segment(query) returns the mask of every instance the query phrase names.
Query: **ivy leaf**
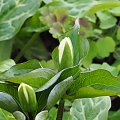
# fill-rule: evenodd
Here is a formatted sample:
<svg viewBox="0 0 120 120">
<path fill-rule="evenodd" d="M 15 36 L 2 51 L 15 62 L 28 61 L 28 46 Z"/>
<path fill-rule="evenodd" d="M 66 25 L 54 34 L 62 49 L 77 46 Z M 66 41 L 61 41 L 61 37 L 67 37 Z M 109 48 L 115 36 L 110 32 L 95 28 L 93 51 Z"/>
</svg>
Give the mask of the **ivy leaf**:
<svg viewBox="0 0 120 120">
<path fill-rule="evenodd" d="M 113 15 L 106 11 L 100 11 L 96 13 L 100 21 L 100 28 L 104 29 L 108 29 L 116 25 L 117 20 Z"/>
<path fill-rule="evenodd" d="M 9 112 L 4 110 L 0 108 L 0 120 L 16 120 L 14 116 L 10 113 Z"/>
<path fill-rule="evenodd" d="M 48 97 L 47 106 L 48 109 L 52 108 L 57 102 L 60 98 L 62 98 L 64 94 L 65 94 L 67 90 L 71 85 L 73 82 L 73 77 L 69 77 L 67 78 L 63 81 L 59 83 L 53 88 Z"/>
<path fill-rule="evenodd" d="M 48 116 L 48 111 L 46 110 L 44 111 L 43 111 L 37 114 L 37 117 L 36 115 L 35 120 L 41 120 L 39 119 L 43 120 L 47 120 Z"/>
<path fill-rule="evenodd" d="M 110 97 L 98 97 L 96 98 L 88 98 L 78 99 L 74 101 L 70 110 L 71 118 L 71 120 L 95 120 L 95 119 L 98 120 L 107 120 L 108 112 L 111 106 L 111 104 Z"/>
<path fill-rule="evenodd" d="M 97 41 L 96 45 L 97 43 L 98 52 L 98 56 L 104 58 L 104 57 L 108 57 L 110 53 L 114 51 L 115 49 L 115 44 L 114 40 L 110 37 L 104 37 L 106 38 L 101 38 Z"/>
<path fill-rule="evenodd" d="M 14 60 L 10 59 L 2 61 L 0 63 L 0 72 L 3 72 L 9 69 L 14 65 L 15 65 L 15 64 Z"/>
<path fill-rule="evenodd" d="M 112 96 L 120 94 L 120 79 L 111 75 L 110 72 L 100 69 L 102 70 L 96 70 L 91 72 L 81 73 L 81 74 L 76 80 L 75 79 L 73 84 L 70 88 L 67 93 L 75 98 L 82 98 L 86 97 L 87 98 L 91 97 L 106 96 Z"/>
<path fill-rule="evenodd" d="M 20 110 L 20 108 L 16 102 L 13 98 L 13 97 L 9 95 L 6 93 L 0 92 L 0 108 L 4 109 L 12 113 L 18 110 Z"/>
<path fill-rule="evenodd" d="M 22 1 L 16 0 L 17 1 L 13 0 L 3 0 L 2 2 L 1 0 L 0 8 L 1 12 L 0 13 L 0 41 L 7 40 L 11 38 L 16 35 L 27 18 L 28 18 L 34 14 L 38 9 L 40 4 L 40 0 L 26 0 Z"/>
</svg>

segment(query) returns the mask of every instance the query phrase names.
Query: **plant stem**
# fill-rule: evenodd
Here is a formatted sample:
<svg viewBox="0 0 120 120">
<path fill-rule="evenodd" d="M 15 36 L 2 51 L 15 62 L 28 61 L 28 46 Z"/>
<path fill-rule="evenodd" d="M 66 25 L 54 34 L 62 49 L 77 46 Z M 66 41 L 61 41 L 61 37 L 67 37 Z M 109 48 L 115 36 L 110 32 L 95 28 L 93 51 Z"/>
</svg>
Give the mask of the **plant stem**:
<svg viewBox="0 0 120 120">
<path fill-rule="evenodd" d="M 62 98 L 59 103 L 58 109 L 57 116 L 56 120 L 62 120 L 64 108 L 64 100 Z"/>
<path fill-rule="evenodd" d="M 37 40 L 37 38 L 39 34 L 40 33 L 35 33 L 32 37 L 23 48 L 17 56 L 16 56 L 15 60 L 17 63 L 27 49 L 30 47 L 35 40 L 36 38 Z"/>
</svg>

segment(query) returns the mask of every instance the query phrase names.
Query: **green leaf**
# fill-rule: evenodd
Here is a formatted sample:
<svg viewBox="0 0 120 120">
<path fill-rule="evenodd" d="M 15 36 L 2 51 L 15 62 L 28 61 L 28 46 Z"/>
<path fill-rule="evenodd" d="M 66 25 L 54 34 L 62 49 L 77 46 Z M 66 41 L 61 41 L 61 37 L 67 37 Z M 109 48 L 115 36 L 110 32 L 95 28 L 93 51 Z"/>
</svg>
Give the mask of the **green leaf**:
<svg viewBox="0 0 120 120">
<path fill-rule="evenodd" d="M 20 110 L 20 108 L 17 104 L 15 100 L 14 101 L 13 97 L 6 93 L 0 92 L 0 108 L 4 109 L 12 113 L 18 110 Z"/>
<path fill-rule="evenodd" d="M 18 94 L 17 87 L 8 83 L 2 82 L 0 82 L 0 92 L 4 92 L 10 95 L 16 100 L 18 100 Z"/>
<path fill-rule="evenodd" d="M 109 97 L 99 97 L 95 98 L 88 98 L 78 99 L 74 101 L 70 110 L 71 118 L 71 120 L 107 120 L 108 112 L 111 106 L 111 102 Z"/>
<path fill-rule="evenodd" d="M 26 84 L 22 83 L 22 85 L 21 83 L 18 89 L 18 94 L 20 103 L 22 108 L 24 112 L 31 113 L 32 113 L 33 117 L 37 110 L 38 105 L 37 107 L 37 104 L 36 95 L 32 87 Z"/>
<path fill-rule="evenodd" d="M 74 82 L 70 89 L 69 89 L 67 93 L 70 95 L 71 95 L 75 98 L 91 97 L 106 96 L 112 96 L 120 94 L 120 79 L 111 75 L 110 72 L 109 72 L 105 70 L 96 70 L 91 72 L 81 73 L 81 75 L 75 80 L 74 81 Z"/>
<path fill-rule="evenodd" d="M 47 120 L 48 116 L 48 111 L 46 110 L 44 111 L 43 111 L 37 114 L 35 118 L 35 120 Z"/>
<path fill-rule="evenodd" d="M 47 106 L 48 109 L 52 108 L 57 102 L 60 98 L 62 98 L 64 94 L 65 94 L 67 90 L 71 85 L 73 82 L 73 77 L 69 77 L 67 78 L 63 81 L 59 83 L 53 88 L 48 97 Z"/>
<path fill-rule="evenodd" d="M 45 68 L 39 68 L 41 69 L 37 69 L 28 73 L 26 73 L 26 74 L 11 78 L 4 80 L 6 81 L 13 82 L 11 83 L 16 83 L 20 84 L 21 83 L 25 83 L 37 89 L 41 87 L 51 79 L 55 74 L 55 72 L 49 69 Z"/>
<path fill-rule="evenodd" d="M 120 110 L 116 111 L 109 111 L 108 116 L 108 120 L 118 120 L 119 117 L 120 119 Z"/>
<path fill-rule="evenodd" d="M 73 47 L 70 39 L 66 37 L 66 38 L 63 39 L 60 43 L 59 48 L 58 46 L 59 55 L 59 59 L 60 69 L 59 67 L 60 70 L 70 67 L 74 66 L 73 65 Z M 67 62 L 65 61 L 68 60 Z"/>
<path fill-rule="evenodd" d="M 19 111 L 15 111 L 13 114 L 16 119 L 17 120 L 26 120 L 26 119 L 25 115 L 21 112 Z"/>
<path fill-rule="evenodd" d="M 3 72 L 9 69 L 14 65 L 15 65 L 15 64 L 14 60 L 10 59 L 2 61 L 0 63 L 0 72 Z"/>
<path fill-rule="evenodd" d="M 69 32 L 69 36 L 72 42 L 74 55 L 74 65 L 76 65 L 80 63 L 78 62 L 82 62 L 84 58 L 85 58 L 88 53 L 89 49 L 89 43 L 87 39 L 82 37 L 78 34 L 79 32 L 79 26 L 80 28 L 78 18 L 75 23 L 75 25 L 73 29 Z"/>
<path fill-rule="evenodd" d="M 100 21 L 100 28 L 104 29 L 108 29 L 116 25 L 117 20 L 113 15 L 106 11 L 99 11 L 101 12 L 97 12 L 97 15 Z"/>
<path fill-rule="evenodd" d="M 55 72 L 53 70 L 45 68 L 41 68 L 37 69 L 23 75 L 22 75 L 15 77 L 4 80 L 6 81 L 10 81 L 9 82 L 21 84 L 19 83 L 25 83 L 33 87 L 38 89 L 39 88 L 41 87 L 52 78 L 55 74 Z"/>
<path fill-rule="evenodd" d="M 61 81 L 69 77 L 70 76 L 72 76 L 74 79 L 79 75 L 80 71 L 79 66 L 75 66 L 73 67 L 67 68 L 62 70 L 62 71 L 59 72 L 54 76 L 47 82 L 41 87 L 36 91 L 39 92 L 40 92 L 47 89 L 58 81 Z"/>
<path fill-rule="evenodd" d="M 10 113 L 2 109 L 0 109 L 0 120 L 16 120 L 14 116 Z"/>
<path fill-rule="evenodd" d="M 34 14 L 38 9 L 40 5 L 40 0 L 25 0 L 21 1 L 17 0 L 3 0 L 2 2 L 1 0 L 0 9 L 1 10 L 0 15 L 1 19 L 0 20 L 0 41 L 7 40 L 15 36 L 18 32 L 25 21 L 25 20 Z"/>
<path fill-rule="evenodd" d="M 40 68 L 40 66 L 39 61 L 35 60 L 29 60 L 29 61 L 17 64 L 11 67 L 11 68 L 4 72 L 0 74 L 0 78 L 1 80 L 4 79 L 8 79 L 9 78 L 18 76 L 29 72 L 38 68 Z"/>
<path fill-rule="evenodd" d="M 106 38 L 101 38 L 97 41 L 96 45 L 97 43 L 98 52 L 98 56 L 104 58 L 104 57 L 108 57 L 110 53 L 114 51 L 115 49 L 115 44 L 114 40 L 110 37 L 104 37 Z"/>
</svg>

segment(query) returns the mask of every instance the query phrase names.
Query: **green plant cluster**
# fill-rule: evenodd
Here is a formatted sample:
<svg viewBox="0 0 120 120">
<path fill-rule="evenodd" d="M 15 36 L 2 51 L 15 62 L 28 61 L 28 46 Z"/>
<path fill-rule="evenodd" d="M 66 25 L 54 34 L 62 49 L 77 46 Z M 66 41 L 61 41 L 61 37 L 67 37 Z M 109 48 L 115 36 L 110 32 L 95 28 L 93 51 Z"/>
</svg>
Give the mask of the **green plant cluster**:
<svg viewBox="0 0 120 120">
<path fill-rule="evenodd" d="M 109 96 L 115 96 L 120 95 L 120 79 L 119 75 L 120 69 L 120 18 L 120 0 L 73 0 L 1 0 L 0 3 L 0 120 L 108 120 L 118 120 L 120 114 L 119 110 L 116 112 L 109 112 L 111 105 L 111 100 Z M 46 31 L 48 31 L 55 39 L 59 41 L 59 45 L 50 53 L 45 47 L 42 40 L 41 34 Z M 11 59 L 11 55 L 16 54 L 16 49 L 21 51 Z M 27 62 L 18 63 L 23 57 Z M 95 61 L 100 61 L 100 63 L 94 62 Z"/>
</svg>

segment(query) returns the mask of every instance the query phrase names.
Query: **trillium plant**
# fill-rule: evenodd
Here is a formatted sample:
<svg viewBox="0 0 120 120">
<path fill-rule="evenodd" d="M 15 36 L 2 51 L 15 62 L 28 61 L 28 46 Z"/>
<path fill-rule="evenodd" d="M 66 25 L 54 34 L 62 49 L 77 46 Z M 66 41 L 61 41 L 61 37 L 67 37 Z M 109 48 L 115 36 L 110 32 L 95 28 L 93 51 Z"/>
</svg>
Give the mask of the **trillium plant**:
<svg viewBox="0 0 120 120">
<path fill-rule="evenodd" d="M 102 38 L 96 42 L 95 40 L 91 42 L 88 38 L 90 39 L 94 37 L 98 38 L 98 35 L 88 35 L 88 31 L 91 25 L 82 18 L 86 18 L 91 21 L 95 24 L 96 16 L 100 19 L 100 27 L 104 29 L 111 27 L 113 27 L 116 20 L 111 13 L 115 13 L 116 9 L 111 9 L 115 7 L 120 7 L 120 0 L 113 1 L 109 0 L 105 1 L 101 0 L 78 0 L 73 1 L 69 0 L 42 0 L 0 0 L 0 120 L 108 120 L 108 112 L 111 106 L 111 100 L 109 96 L 115 96 L 120 95 L 120 78 L 114 73 L 107 69 L 105 71 L 104 66 L 110 67 L 112 69 L 108 64 L 98 65 L 98 67 L 94 66 L 87 68 L 85 63 L 87 57 L 90 57 L 90 61 L 97 56 L 105 58 L 109 53 L 114 51 L 115 46 L 112 37 L 105 37 L 104 40 Z M 59 39 L 59 44 L 52 52 L 51 56 L 51 60 L 44 63 L 37 59 L 27 60 L 31 58 L 30 54 L 26 54 L 27 61 L 22 63 L 15 63 L 16 60 L 18 62 L 24 51 L 29 48 L 28 53 L 32 54 L 31 50 L 30 45 L 37 38 L 39 38 L 40 33 L 49 29 L 54 38 Z M 19 49 L 24 44 L 26 45 L 15 60 L 5 58 L 9 58 L 12 44 L 14 40 L 19 40 L 23 38 L 23 36 L 27 36 L 31 41 L 27 44 L 18 41 L 19 45 L 20 43 Z M 112 22 L 110 24 L 104 20 L 107 15 L 107 19 L 111 18 Z M 110 11 L 104 12 L 102 14 L 101 10 L 107 10 L 110 9 Z M 5 55 L 5 56 L 1 57 L 5 52 L 5 50 L 8 50 Z M 102 35 L 99 30 L 96 30 L 98 34 Z M 104 44 L 107 44 L 105 48 L 101 49 Z M 43 25 L 39 24 L 40 19 L 43 23 Z M 36 33 L 30 38 L 31 33 Z M 92 57 L 88 56 L 91 51 Z M 109 48 L 107 43 L 111 43 Z M 39 8 L 41 3 L 42 8 L 43 9 Z M 30 19 L 25 23 L 25 22 L 29 17 Z M 35 47 L 36 52 L 35 56 L 38 52 Z M 62 7 L 66 9 L 60 9 L 62 5 Z M 20 32 L 17 36 L 18 30 Z M 41 15 L 37 14 L 41 12 Z M 118 39 L 120 35 L 118 33 Z M 37 47 L 37 41 L 35 45 Z M 94 50 L 96 53 L 92 53 Z M 44 26 L 45 21 L 46 26 Z M 74 9 L 71 7 L 74 6 Z M 68 11 L 68 13 L 64 11 Z M 22 29 L 22 25 L 24 26 Z"/>
</svg>

